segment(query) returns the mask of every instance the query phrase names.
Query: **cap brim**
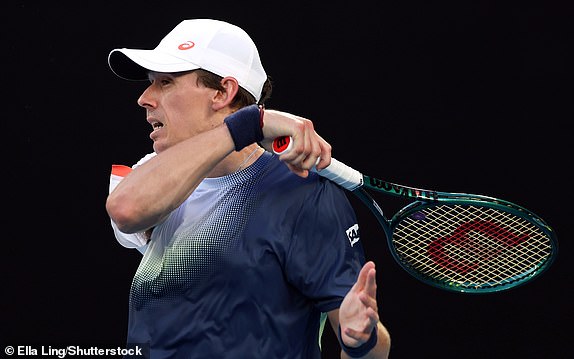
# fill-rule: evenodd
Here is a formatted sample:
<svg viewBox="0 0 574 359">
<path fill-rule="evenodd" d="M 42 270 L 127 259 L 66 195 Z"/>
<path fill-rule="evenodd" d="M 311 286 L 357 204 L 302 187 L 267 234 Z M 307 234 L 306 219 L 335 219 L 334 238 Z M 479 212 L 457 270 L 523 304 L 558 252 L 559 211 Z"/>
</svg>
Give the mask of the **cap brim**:
<svg viewBox="0 0 574 359">
<path fill-rule="evenodd" d="M 170 73 L 193 70 L 200 68 L 197 65 L 165 53 L 155 50 L 151 50 L 129 49 L 124 48 L 111 51 L 108 57 L 108 63 L 112 71 L 118 76 L 124 79 L 131 80 L 147 80 L 149 71 Z"/>
</svg>

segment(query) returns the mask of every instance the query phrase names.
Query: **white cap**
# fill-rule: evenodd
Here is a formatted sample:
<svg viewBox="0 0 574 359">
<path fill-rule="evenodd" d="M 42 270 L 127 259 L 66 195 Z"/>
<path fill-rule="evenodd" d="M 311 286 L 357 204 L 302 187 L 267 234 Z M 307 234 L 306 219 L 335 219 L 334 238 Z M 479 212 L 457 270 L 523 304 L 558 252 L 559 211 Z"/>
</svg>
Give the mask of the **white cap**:
<svg viewBox="0 0 574 359">
<path fill-rule="evenodd" d="M 109 66 L 115 74 L 122 78 L 130 80 L 147 80 L 149 71 L 169 73 L 193 70 L 201 68 L 220 76 L 225 77 L 230 76 L 235 78 L 241 86 L 255 97 L 257 102 L 260 98 L 262 89 L 267 77 L 260 60 L 258 51 L 254 43 L 247 33 L 239 27 L 222 21 L 209 19 L 193 19 L 183 21 L 164 37 L 156 48 L 152 50 L 120 48 L 112 50 L 108 57 Z"/>
</svg>

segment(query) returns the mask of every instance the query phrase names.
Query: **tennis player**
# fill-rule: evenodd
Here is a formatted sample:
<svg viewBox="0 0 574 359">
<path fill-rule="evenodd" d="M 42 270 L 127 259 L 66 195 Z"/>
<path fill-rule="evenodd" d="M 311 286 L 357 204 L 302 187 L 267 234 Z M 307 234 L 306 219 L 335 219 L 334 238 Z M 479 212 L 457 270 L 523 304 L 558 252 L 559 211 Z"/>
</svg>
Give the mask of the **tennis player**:
<svg viewBox="0 0 574 359">
<path fill-rule="evenodd" d="M 339 339 L 343 358 L 388 358 L 391 338 L 379 318 L 376 296 L 375 264 L 366 261 L 360 239 L 356 216 L 342 188 L 308 170 L 318 161 L 318 170 L 330 163 L 331 147 L 314 130 L 310 120 L 279 111 L 265 110 L 262 105 L 271 94 L 271 86 L 253 41 L 242 29 L 229 23 L 208 19 L 182 20 L 153 50 L 115 49 L 109 55 L 109 66 L 119 77 L 132 80 L 149 80 L 149 84 L 137 101 L 146 111 L 146 120 L 150 124 L 153 152 L 131 167 L 113 166 L 110 192 L 106 205 L 116 237 L 124 246 L 139 249 L 144 255 L 132 283 L 129 310 L 128 345 L 147 343 L 152 359 L 169 358 L 320 358 L 320 333 L 327 318 Z M 280 157 L 269 152 L 273 138 L 290 135 L 294 141 L 293 149 Z"/>
</svg>

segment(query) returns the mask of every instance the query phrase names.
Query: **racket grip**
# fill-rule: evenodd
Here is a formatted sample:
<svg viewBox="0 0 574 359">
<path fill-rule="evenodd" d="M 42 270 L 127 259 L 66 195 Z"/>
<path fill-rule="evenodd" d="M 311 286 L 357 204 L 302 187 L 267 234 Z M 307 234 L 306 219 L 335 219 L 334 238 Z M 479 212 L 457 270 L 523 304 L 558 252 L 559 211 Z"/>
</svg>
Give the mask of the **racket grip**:
<svg viewBox="0 0 574 359">
<path fill-rule="evenodd" d="M 311 170 L 339 185 L 347 190 L 352 191 L 362 186 L 363 184 L 363 175 L 358 171 L 331 157 L 331 164 L 322 170 L 317 170 L 314 166 Z M 289 136 L 277 137 L 273 142 L 273 152 L 279 155 L 289 151 L 292 147 L 293 139 Z"/>
</svg>

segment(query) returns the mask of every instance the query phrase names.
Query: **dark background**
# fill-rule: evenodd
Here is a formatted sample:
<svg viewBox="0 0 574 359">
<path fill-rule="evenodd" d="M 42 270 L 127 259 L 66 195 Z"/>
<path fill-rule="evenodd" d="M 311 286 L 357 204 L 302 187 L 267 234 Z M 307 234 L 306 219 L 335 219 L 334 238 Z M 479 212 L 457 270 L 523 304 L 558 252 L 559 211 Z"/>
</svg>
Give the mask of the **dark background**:
<svg viewBox="0 0 574 359">
<path fill-rule="evenodd" d="M 150 150 L 149 127 L 135 101 L 145 85 L 118 80 L 107 67 L 107 54 L 115 47 L 152 48 L 182 19 L 206 17 L 226 20 L 244 28 L 258 45 L 264 66 L 275 82 L 274 94 L 267 107 L 288 111 L 312 119 L 320 133 L 333 145 L 333 156 L 362 171 L 397 183 L 439 190 L 485 194 L 513 201 L 539 214 L 556 230 L 560 244 L 559 258 L 547 272 L 530 284 L 497 294 L 467 295 L 447 292 L 427 286 L 406 274 L 392 259 L 381 230 L 363 206 L 356 204 L 368 257 L 377 263 L 380 313 L 393 338 L 392 358 L 574 358 L 572 342 L 572 214 L 572 62 L 571 9 L 554 2 L 459 1 L 434 3 L 427 1 L 384 1 L 314 4 L 310 2 L 189 2 L 167 0 L 160 2 L 43 2 L 17 1 L 4 6 L 2 29 L 3 144 L 4 221 L 0 342 L 4 345 L 122 345 L 126 334 L 129 285 L 141 255 L 116 244 L 104 207 L 111 163 L 132 164 Z M 338 357 L 331 333 L 327 333 L 324 358 Z M 381 199 L 388 214 L 400 205 Z"/>
</svg>

